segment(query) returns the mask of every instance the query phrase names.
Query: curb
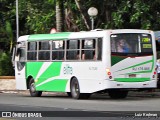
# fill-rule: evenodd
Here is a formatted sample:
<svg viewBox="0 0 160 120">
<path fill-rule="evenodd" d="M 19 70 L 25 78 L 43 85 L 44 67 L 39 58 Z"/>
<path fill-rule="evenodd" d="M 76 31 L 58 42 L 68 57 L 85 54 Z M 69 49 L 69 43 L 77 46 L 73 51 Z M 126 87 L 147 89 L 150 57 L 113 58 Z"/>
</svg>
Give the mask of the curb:
<svg viewBox="0 0 160 120">
<path fill-rule="evenodd" d="M 6 93 L 17 94 L 29 94 L 29 91 L 27 90 L 0 90 L 0 94 Z"/>
<path fill-rule="evenodd" d="M 0 80 L 4 80 L 5 79 L 10 80 L 14 80 L 15 78 L 15 76 L 0 76 Z"/>
</svg>

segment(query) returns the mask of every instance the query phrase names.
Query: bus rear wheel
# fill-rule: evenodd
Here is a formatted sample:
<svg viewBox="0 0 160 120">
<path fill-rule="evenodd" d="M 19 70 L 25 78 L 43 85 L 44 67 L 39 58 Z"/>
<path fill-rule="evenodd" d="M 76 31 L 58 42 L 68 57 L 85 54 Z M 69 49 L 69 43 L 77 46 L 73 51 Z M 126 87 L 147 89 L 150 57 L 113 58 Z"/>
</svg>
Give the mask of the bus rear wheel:
<svg viewBox="0 0 160 120">
<path fill-rule="evenodd" d="M 72 98 L 77 99 L 88 99 L 89 98 L 91 94 L 89 93 L 80 93 L 80 89 L 78 80 L 76 79 L 78 78 L 73 78 L 71 81 L 70 87 L 71 85 L 70 89 Z"/>
<path fill-rule="evenodd" d="M 31 96 L 34 97 L 40 97 L 42 95 L 42 91 L 36 91 L 34 79 L 32 77 L 29 83 L 29 91 Z"/>
<path fill-rule="evenodd" d="M 113 90 L 109 90 L 108 93 L 110 97 L 110 98 L 115 99 L 123 99 L 127 97 L 128 93 L 128 91 L 127 90 L 123 91 L 125 90 L 114 89 Z"/>
</svg>

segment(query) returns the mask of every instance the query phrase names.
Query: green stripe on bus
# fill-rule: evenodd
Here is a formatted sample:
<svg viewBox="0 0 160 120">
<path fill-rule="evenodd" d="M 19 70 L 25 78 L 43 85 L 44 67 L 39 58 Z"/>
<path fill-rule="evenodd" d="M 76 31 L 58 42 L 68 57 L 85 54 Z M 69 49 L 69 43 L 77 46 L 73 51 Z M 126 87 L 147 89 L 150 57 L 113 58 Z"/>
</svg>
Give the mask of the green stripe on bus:
<svg viewBox="0 0 160 120">
<path fill-rule="evenodd" d="M 37 77 L 38 81 L 37 80 L 36 85 L 41 83 L 42 82 L 43 82 L 47 79 L 53 77 L 61 75 L 60 74 L 60 73 L 62 62 L 53 62 L 39 77 L 38 79 Z"/>
<path fill-rule="evenodd" d="M 132 72 L 128 72 L 121 74 L 118 75 L 124 75 L 129 74 L 127 75 L 132 74 L 138 74 L 147 73 L 151 73 L 151 70 L 146 70 L 148 71 L 144 71 Z"/>
<path fill-rule="evenodd" d="M 26 79 L 28 76 L 32 76 L 34 79 L 36 77 L 40 69 L 44 62 L 27 62 L 26 71 Z"/>
<path fill-rule="evenodd" d="M 149 78 L 115 78 L 114 80 L 118 82 L 142 82 L 149 81 L 151 79 Z"/>
<path fill-rule="evenodd" d="M 124 57 L 120 56 L 113 56 L 112 54 L 111 59 L 111 66 L 112 66 L 123 60 L 127 58 L 127 57 L 122 56 Z"/>
<path fill-rule="evenodd" d="M 62 32 L 64 33 L 60 33 L 48 34 L 38 34 L 30 35 L 28 39 L 28 41 L 32 41 L 45 40 L 63 40 L 68 38 L 68 36 L 72 33 L 70 32 Z"/>
<path fill-rule="evenodd" d="M 46 91 L 54 91 L 61 92 L 65 92 L 66 86 L 68 80 L 66 79 L 56 79 L 54 80 L 53 80 L 44 84 L 37 87 L 36 86 L 36 90 L 41 91 L 41 90 Z"/>
<path fill-rule="evenodd" d="M 117 72 L 128 69 L 142 65 L 152 62 L 152 64 L 154 64 L 154 60 L 153 59 L 151 60 L 137 64 L 123 69 L 116 71 Z M 149 70 L 151 73 L 152 69 L 154 68 L 151 68 L 151 70 Z M 140 70 L 140 72 L 141 72 L 141 71 Z"/>
<path fill-rule="evenodd" d="M 153 55 L 152 58 L 152 62 L 153 62 L 152 66 L 152 70 L 155 69 L 154 66 L 155 63 L 156 65 L 155 60 Z"/>
</svg>

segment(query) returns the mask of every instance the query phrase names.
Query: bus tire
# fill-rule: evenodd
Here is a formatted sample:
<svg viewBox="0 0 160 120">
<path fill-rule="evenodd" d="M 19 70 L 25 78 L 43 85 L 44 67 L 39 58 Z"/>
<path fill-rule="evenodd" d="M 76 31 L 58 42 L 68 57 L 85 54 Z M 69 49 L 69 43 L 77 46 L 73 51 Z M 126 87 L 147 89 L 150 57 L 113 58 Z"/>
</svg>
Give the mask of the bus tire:
<svg viewBox="0 0 160 120">
<path fill-rule="evenodd" d="M 76 79 L 78 78 L 74 78 L 71 80 L 71 84 L 70 87 L 71 85 L 70 89 L 72 98 L 77 99 L 88 99 L 89 98 L 91 94 L 89 93 L 80 93 L 80 89 L 78 80 Z"/>
<path fill-rule="evenodd" d="M 128 93 L 127 89 L 126 91 L 115 89 L 112 90 L 109 90 L 108 93 L 110 97 L 110 98 L 115 99 L 123 99 L 127 97 Z"/>
<path fill-rule="evenodd" d="M 42 95 L 42 91 L 36 91 L 34 79 L 32 77 L 29 82 L 29 91 L 31 96 L 34 97 L 40 97 Z"/>
</svg>

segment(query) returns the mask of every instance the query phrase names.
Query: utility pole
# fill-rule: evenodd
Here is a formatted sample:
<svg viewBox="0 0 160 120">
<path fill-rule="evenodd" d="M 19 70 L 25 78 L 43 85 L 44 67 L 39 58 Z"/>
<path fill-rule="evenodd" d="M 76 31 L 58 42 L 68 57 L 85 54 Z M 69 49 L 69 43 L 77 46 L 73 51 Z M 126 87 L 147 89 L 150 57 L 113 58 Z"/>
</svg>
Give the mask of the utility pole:
<svg viewBox="0 0 160 120">
<path fill-rule="evenodd" d="M 19 21 L 18 8 L 18 0 L 16 0 L 16 37 L 18 41 L 19 33 Z"/>
</svg>

